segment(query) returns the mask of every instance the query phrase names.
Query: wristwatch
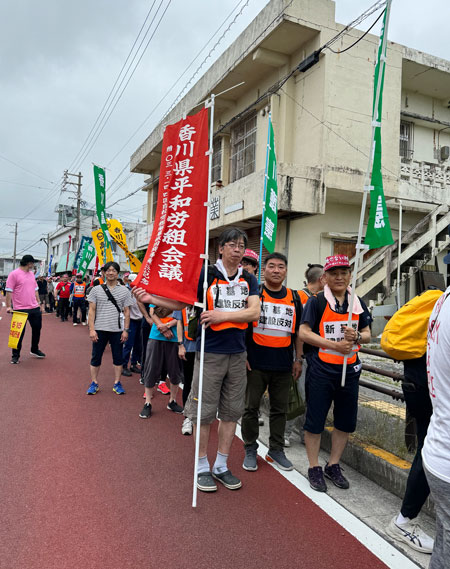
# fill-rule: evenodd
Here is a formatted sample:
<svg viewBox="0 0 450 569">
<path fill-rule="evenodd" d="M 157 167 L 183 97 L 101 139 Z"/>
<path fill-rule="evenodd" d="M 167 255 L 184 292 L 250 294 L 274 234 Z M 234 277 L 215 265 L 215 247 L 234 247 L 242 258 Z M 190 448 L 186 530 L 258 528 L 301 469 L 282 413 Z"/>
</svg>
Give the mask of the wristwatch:
<svg viewBox="0 0 450 569">
<path fill-rule="evenodd" d="M 183 342 L 178 342 L 178 346 L 182 346 L 183 344 Z"/>
<path fill-rule="evenodd" d="M 129 330 L 131 329 L 127 328 L 122 331 L 129 333 L 131 331 Z"/>
<path fill-rule="evenodd" d="M 362 336 L 360 332 L 361 331 L 357 331 L 357 338 L 356 340 L 357 344 L 361 344 Z"/>
</svg>

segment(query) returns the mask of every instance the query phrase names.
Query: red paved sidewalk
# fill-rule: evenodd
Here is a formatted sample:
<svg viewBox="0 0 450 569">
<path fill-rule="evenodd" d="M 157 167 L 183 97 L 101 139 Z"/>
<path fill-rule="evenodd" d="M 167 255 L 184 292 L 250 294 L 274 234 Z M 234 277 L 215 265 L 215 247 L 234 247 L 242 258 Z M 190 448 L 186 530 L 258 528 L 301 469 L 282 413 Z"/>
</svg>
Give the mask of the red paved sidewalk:
<svg viewBox="0 0 450 569">
<path fill-rule="evenodd" d="M 230 462 L 231 469 L 242 478 L 243 488 L 233 493 L 221 486 L 215 494 L 199 494 L 197 510 L 191 509 L 193 460 L 193 438 L 180 435 L 182 417 L 166 410 L 167 397 L 158 393 L 154 401 L 154 415 L 149 421 L 137 418 L 144 402 L 136 374 L 122 382 L 128 394 L 119 397 L 112 392 L 111 356 L 108 349 L 100 376 L 101 391 L 91 398 L 84 394 L 89 384 L 88 369 L 91 345 L 86 327 L 61 322 L 52 315 L 45 315 L 40 348 L 48 355 L 44 361 L 29 356 L 30 332 L 27 328 L 20 365 L 10 365 L 10 351 L 6 348 L 10 317 L 2 308 L 0 314 L 0 372 L 1 382 L 0 425 L 0 497 L 2 522 L 0 529 L 0 568 L 5 569 L 41 568 L 46 569 L 116 569 L 135 568 L 262 569 L 268 567 L 314 569 L 379 569 L 387 567 L 271 467 L 264 463 L 255 474 L 241 469 L 243 453 L 240 441 L 235 439 Z M 211 446 L 210 459 L 215 456 Z"/>
</svg>

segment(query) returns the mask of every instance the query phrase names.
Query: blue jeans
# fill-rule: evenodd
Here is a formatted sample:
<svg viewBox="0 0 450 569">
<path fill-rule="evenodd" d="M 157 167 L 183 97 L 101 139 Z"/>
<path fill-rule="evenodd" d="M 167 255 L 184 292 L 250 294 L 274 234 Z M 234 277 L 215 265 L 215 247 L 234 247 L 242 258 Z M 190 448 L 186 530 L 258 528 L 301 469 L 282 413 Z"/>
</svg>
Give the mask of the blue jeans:
<svg viewBox="0 0 450 569">
<path fill-rule="evenodd" d="M 141 358 L 142 349 L 141 332 L 141 326 L 142 320 L 136 320 L 130 319 L 130 326 L 129 330 L 128 338 L 126 342 L 123 347 L 123 367 L 127 369 L 130 358 L 131 353 L 131 364 L 132 366 L 136 365 Z"/>
</svg>

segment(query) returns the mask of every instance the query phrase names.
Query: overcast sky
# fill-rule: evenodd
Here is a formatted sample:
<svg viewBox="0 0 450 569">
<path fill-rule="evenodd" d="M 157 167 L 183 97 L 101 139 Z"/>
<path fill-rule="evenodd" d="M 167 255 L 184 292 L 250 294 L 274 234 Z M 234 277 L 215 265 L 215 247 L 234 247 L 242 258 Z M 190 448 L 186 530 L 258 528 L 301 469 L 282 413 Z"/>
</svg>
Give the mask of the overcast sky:
<svg viewBox="0 0 450 569">
<path fill-rule="evenodd" d="M 35 242 L 56 228 L 55 206 L 59 203 L 71 203 L 69 194 L 60 195 L 59 188 L 64 169 L 81 170 L 83 177 L 83 198 L 93 203 L 92 162 L 107 166 L 107 206 L 136 189 L 142 184 L 142 175 L 128 175 L 129 157 L 151 131 L 174 100 L 227 27 L 237 18 L 195 79 L 200 77 L 268 2 L 264 0 L 80 0 L 70 3 L 59 0 L 10 0 L 4 3 L 0 27 L 0 73 L 2 94 L 0 109 L 0 256 L 13 254 L 13 223 L 18 222 L 18 256 L 30 252 L 37 256 L 45 256 L 45 245 Z M 450 60 L 448 25 L 450 19 L 450 1 L 444 0 L 393 0 L 389 39 Z M 96 143 L 83 160 L 75 159 L 98 116 L 152 5 L 148 23 L 157 14 L 139 54 L 162 19 L 140 63 Z M 140 221 L 146 194 L 139 193 L 112 208 L 117 217 L 125 221 Z M 345 25 L 370 6 L 375 0 L 336 0 L 336 20 Z M 206 48 L 183 77 L 183 72 L 202 49 Z M 178 79 L 180 80 L 160 105 L 156 105 Z M 125 167 L 124 172 L 108 192 L 108 187 Z M 152 111 L 151 116 L 133 137 L 134 133 Z"/>
</svg>

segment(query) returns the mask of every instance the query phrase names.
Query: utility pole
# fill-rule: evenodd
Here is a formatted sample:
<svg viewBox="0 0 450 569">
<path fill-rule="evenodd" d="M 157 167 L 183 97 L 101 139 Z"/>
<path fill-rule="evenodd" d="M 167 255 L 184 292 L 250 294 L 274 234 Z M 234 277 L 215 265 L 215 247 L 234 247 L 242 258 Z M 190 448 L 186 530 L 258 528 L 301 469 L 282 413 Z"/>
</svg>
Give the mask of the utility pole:
<svg viewBox="0 0 450 569">
<path fill-rule="evenodd" d="M 13 271 L 16 267 L 16 259 L 17 243 L 18 225 L 17 221 L 14 225 L 12 224 L 6 224 L 8 225 L 15 228 L 14 231 L 14 243 L 13 262 Z"/>
<path fill-rule="evenodd" d="M 79 246 L 80 241 L 81 225 L 81 194 L 82 182 L 81 184 L 82 175 L 80 171 L 78 174 L 70 173 L 66 169 L 64 172 L 63 191 L 70 191 L 76 194 L 76 198 L 77 203 L 76 210 L 76 231 L 74 247 L 75 251 Z M 67 190 L 65 186 L 68 184 L 76 186 L 76 190 Z M 67 176 L 72 176 L 77 178 L 77 181 L 69 181 Z"/>
</svg>

